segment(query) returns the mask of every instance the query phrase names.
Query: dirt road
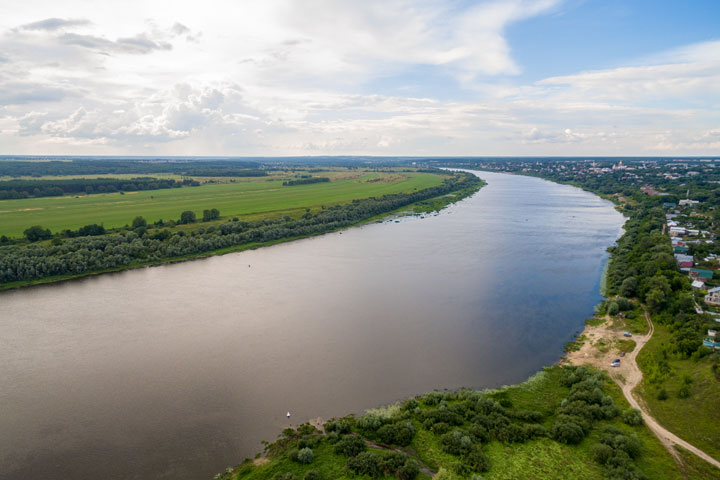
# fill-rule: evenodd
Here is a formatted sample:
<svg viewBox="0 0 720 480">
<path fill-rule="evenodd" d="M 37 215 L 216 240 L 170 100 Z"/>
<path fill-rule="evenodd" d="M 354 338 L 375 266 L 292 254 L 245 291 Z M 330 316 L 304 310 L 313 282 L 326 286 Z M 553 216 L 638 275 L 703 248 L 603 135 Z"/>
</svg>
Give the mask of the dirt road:
<svg viewBox="0 0 720 480">
<path fill-rule="evenodd" d="M 608 318 L 602 325 L 594 326 L 587 326 L 583 334 L 587 339 L 578 351 L 569 353 L 564 361 L 576 365 L 590 365 L 608 372 L 611 378 L 620 386 L 625 397 L 631 406 L 641 411 L 646 424 L 676 459 L 680 463 L 679 453 L 672 447 L 676 445 L 686 449 L 720 469 L 720 462 L 701 450 L 678 437 L 661 426 L 655 418 L 650 415 L 644 403 L 634 395 L 633 390 L 642 382 L 642 373 L 637 364 L 636 359 L 639 352 L 650 339 L 654 332 L 654 326 L 646 310 L 645 317 L 648 323 L 649 331 L 647 335 L 632 337 L 636 344 L 632 352 L 621 358 L 621 364 L 618 368 L 609 366 L 613 359 L 618 358 L 617 349 L 612 347 L 616 342 L 624 339 L 622 330 L 613 327 Z"/>
</svg>

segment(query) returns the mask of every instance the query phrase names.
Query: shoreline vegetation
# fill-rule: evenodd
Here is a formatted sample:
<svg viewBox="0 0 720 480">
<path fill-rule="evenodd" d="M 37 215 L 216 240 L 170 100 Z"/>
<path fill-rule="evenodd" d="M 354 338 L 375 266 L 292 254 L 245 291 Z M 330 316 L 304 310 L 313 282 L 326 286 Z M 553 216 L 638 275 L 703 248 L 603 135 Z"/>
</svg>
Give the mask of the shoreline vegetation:
<svg viewBox="0 0 720 480">
<path fill-rule="evenodd" d="M 275 443 L 266 443 L 265 453 L 215 476 L 216 480 L 253 479 L 286 480 L 354 478 L 512 479 L 516 478 L 611 479 L 720 479 L 720 470 L 679 446 L 670 452 L 644 423 L 641 412 L 630 407 L 621 390 L 622 375 L 609 376 L 607 367 L 576 366 L 560 359 L 561 364 L 545 368 L 522 384 L 478 391 L 431 392 L 388 406 L 314 425 L 306 424 L 286 429 Z M 568 353 L 585 347 L 604 354 L 619 355 L 636 350 L 636 342 L 623 336 L 612 343 L 603 338 L 593 344 L 589 336 L 592 328 L 607 325 L 614 330 L 648 334 L 643 308 L 648 304 L 654 315 L 662 315 L 673 303 L 687 309 L 684 299 L 689 286 L 675 274 L 678 266 L 668 261 L 669 240 L 661 234 L 658 214 L 590 186 L 535 174 L 550 181 L 571 184 L 613 201 L 626 218 L 624 229 L 603 270 L 602 290 L 607 299 L 596 307 L 596 315 L 586 322 L 586 329 L 565 348 Z M 644 401 L 657 379 L 672 376 L 670 367 L 658 360 L 657 334 L 640 353 L 639 365 L 646 377 L 638 391 Z M 685 340 L 685 355 L 706 356 L 695 338 Z M 658 327 L 665 337 L 658 347 L 667 359 L 669 328 L 661 323 Z M 705 322 L 698 320 L 685 330 L 697 332 Z M 670 277 L 674 283 L 667 289 L 658 275 Z M 464 164 L 445 163 L 443 167 L 470 168 Z M 714 421 L 708 428 L 718 422 L 706 412 L 704 418 Z M 664 370 L 648 375 L 648 368 Z"/>
<path fill-rule="evenodd" d="M 301 215 L 262 218 L 254 221 L 243 221 L 235 217 L 218 223 L 206 224 L 191 231 L 170 229 L 163 225 L 150 225 L 141 217 L 136 217 L 131 227 L 121 231 L 106 232 L 102 226 L 92 225 L 100 234 L 80 237 L 77 232 L 67 231 L 66 239 L 52 238 L 50 232 L 40 227 L 26 230 L 26 236 L 39 240 L 28 245 L 19 244 L 0 247 L 0 291 L 29 286 L 56 282 L 88 276 L 177 262 L 257 248 L 332 232 L 367 223 L 401 212 L 422 213 L 441 209 L 474 193 L 485 184 L 477 176 L 467 173 L 456 173 L 433 169 L 424 172 L 443 176 L 442 184 L 424 189 L 353 200 L 349 202 L 316 209 L 305 208 Z M 329 179 L 321 176 L 317 182 L 310 178 L 302 178 L 291 186 L 328 183 Z M 191 224 L 195 222 L 195 214 L 191 211 L 184 212 L 177 224 Z M 213 209 L 204 211 L 203 221 L 219 218 L 219 210 Z"/>
</svg>

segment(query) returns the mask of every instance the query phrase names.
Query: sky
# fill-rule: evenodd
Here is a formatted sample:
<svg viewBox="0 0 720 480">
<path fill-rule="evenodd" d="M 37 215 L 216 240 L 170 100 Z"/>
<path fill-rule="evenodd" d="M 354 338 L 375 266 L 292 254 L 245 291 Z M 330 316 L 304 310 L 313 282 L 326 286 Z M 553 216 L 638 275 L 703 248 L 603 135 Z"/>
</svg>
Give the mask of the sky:
<svg viewBox="0 0 720 480">
<path fill-rule="evenodd" d="M 694 156 L 720 155 L 720 1 L 714 0 L 362 0 L 254 0 L 158 1 L 25 0 L 0 7 L 0 155 L 375 155 L 446 156 L 523 155 L 604 156 L 609 155 Z"/>
</svg>

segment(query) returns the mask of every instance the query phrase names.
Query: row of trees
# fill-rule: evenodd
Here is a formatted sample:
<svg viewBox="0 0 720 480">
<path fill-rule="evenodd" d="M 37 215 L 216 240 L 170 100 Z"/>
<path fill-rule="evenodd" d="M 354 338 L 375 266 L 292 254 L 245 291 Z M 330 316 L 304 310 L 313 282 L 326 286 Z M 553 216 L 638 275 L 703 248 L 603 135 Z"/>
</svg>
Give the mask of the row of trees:
<svg viewBox="0 0 720 480">
<path fill-rule="evenodd" d="M 61 196 L 65 194 L 74 194 L 111 193 L 121 191 L 135 191 L 177 188 L 184 186 L 199 186 L 199 182 L 189 179 L 178 181 L 171 179 L 160 179 L 149 177 L 139 177 L 131 179 L 101 178 L 92 179 L 88 178 L 45 180 L 14 180 L 0 181 L 0 200 L 7 199 L 17 199 L 35 197 Z"/>
<path fill-rule="evenodd" d="M 325 183 L 330 181 L 329 177 L 311 177 L 307 178 L 302 178 L 294 180 L 288 180 L 283 182 L 283 186 L 292 186 L 312 184 L 319 183 Z"/>
<path fill-rule="evenodd" d="M 361 220 L 394 210 L 418 201 L 466 188 L 480 181 L 475 175 L 463 174 L 446 178 L 441 185 L 414 192 L 393 194 L 354 201 L 348 204 L 333 206 L 313 214 L 309 212 L 297 219 L 286 217 L 260 220 L 255 222 L 230 221 L 200 229 L 189 235 L 183 231 L 157 230 L 151 232 L 140 230 L 105 235 L 72 238 L 55 245 L 32 244 L 27 246 L 15 245 L 0 247 L 0 283 L 36 280 L 57 275 L 74 275 L 163 261 L 169 259 L 197 255 L 220 249 L 253 243 L 269 242 L 289 238 L 313 235 L 353 225 Z M 195 213 L 188 211 L 181 216 L 180 223 L 192 223 L 195 219 Z M 220 216 L 215 208 L 207 211 L 208 217 Z M 39 232 L 40 237 L 45 236 L 45 232 Z"/>
</svg>

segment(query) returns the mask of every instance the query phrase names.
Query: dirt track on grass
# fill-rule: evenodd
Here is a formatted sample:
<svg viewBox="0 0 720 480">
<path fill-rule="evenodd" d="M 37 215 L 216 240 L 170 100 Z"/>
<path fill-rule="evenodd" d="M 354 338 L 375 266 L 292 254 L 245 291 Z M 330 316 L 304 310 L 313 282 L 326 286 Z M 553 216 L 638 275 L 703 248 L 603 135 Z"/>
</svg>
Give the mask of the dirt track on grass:
<svg viewBox="0 0 720 480">
<path fill-rule="evenodd" d="M 647 311 L 645 311 L 645 317 L 648 323 L 649 330 L 646 335 L 632 337 L 636 344 L 635 348 L 624 357 L 619 357 L 619 353 L 615 345 L 617 341 L 625 339 L 622 329 L 614 328 L 610 319 L 606 318 L 603 324 L 596 326 L 586 326 L 583 335 L 587 338 L 578 351 L 569 353 L 563 362 L 575 365 L 590 365 L 607 372 L 614 381 L 620 386 L 624 396 L 632 407 L 641 411 L 645 423 L 680 464 L 680 457 L 674 446 L 680 446 L 720 469 L 720 462 L 701 450 L 668 431 L 650 414 L 642 399 L 634 395 L 633 391 L 642 381 L 642 373 L 638 366 L 636 361 L 638 353 L 650 339 L 654 332 L 654 326 Z M 621 363 L 619 367 L 610 367 L 611 362 L 616 358 L 621 358 Z"/>
</svg>

